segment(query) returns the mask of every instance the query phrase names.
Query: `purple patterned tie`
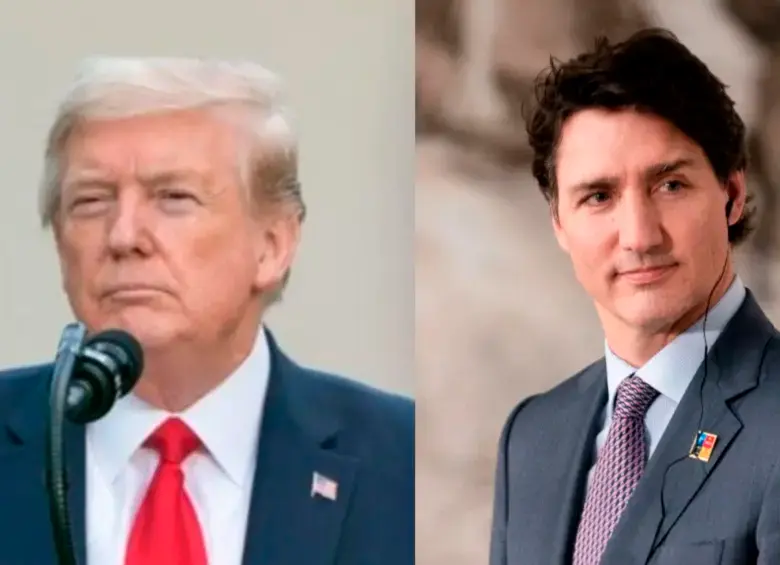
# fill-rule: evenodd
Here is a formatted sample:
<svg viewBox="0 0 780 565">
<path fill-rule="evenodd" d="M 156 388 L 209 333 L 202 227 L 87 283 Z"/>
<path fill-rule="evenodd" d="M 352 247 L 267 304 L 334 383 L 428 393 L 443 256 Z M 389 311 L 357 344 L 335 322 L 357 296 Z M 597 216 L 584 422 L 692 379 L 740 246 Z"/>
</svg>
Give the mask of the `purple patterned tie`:
<svg viewBox="0 0 780 565">
<path fill-rule="evenodd" d="M 583 512 L 576 536 L 573 565 L 598 565 L 608 541 L 644 470 L 647 452 L 646 448 L 644 419 L 647 410 L 659 392 L 635 375 L 625 379 L 617 388 L 614 412 L 606 441 L 599 453 L 586 498 Z"/>
</svg>

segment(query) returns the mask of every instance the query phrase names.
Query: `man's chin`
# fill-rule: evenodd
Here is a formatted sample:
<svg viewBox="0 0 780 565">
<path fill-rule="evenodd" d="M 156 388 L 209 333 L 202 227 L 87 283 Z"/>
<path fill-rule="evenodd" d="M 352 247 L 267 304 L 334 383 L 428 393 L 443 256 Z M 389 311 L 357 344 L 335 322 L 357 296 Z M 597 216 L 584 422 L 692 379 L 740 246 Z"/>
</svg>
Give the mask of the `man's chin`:
<svg viewBox="0 0 780 565">
<path fill-rule="evenodd" d="M 687 305 L 664 292 L 639 292 L 618 301 L 615 305 L 615 313 L 628 325 L 635 328 L 650 332 L 662 331 L 671 327 L 685 314 Z"/>
</svg>

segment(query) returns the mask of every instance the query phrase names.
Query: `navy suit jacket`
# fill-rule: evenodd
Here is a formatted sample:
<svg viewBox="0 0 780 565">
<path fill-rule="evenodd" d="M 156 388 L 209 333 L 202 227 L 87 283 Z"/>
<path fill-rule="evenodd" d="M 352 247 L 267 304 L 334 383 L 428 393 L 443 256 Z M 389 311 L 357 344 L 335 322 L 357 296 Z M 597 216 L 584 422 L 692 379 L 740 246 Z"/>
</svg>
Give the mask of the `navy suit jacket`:
<svg viewBox="0 0 780 565">
<path fill-rule="evenodd" d="M 748 291 L 746 298 L 708 355 L 706 377 L 703 362 L 675 411 L 607 545 L 600 565 L 772 565 L 780 563 L 780 336 Z M 502 433 L 497 465 L 490 565 L 570 565 L 600 421 L 599 416 L 607 400 L 606 366 L 603 358 L 550 391 L 526 399 L 510 414 Z M 697 429 L 714 434 L 718 437 L 708 462 L 688 457 Z"/>
<path fill-rule="evenodd" d="M 269 333 L 271 372 L 265 407 L 244 550 L 243 565 L 412 565 L 414 561 L 414 402 L 335 376 L 303 368 L 284 355 Z M 46 415 L 51 365 L 45 365 L 0 372 L 0 565 L 56 565 L 44 478 Z M 85 564 L 85 428 L 69 424 L 65 434 L 72 527 L 80 564 Z M 311 496 L 312 475 L 315 471 L 339 483 L 336 501 Z"/>
</svg>

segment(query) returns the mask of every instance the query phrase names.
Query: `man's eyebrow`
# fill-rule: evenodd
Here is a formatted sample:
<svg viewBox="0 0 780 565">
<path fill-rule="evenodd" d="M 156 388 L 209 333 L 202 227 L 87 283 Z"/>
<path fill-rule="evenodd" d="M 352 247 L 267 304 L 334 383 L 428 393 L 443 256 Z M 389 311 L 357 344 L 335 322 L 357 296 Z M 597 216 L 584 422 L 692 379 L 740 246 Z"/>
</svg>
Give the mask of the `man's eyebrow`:
<svg viewBox="0 0 780 565">
<path fill-rule="evenodd" d="M 684 168 L 692 166 L 695 164 L 692 158 L 681 158 L 670 161 L 661 162 L 647 168 L 644 173 L 645 180 L 653 180 L 670 173 L 676 172 Z"/>
<path fill-rule="evenodd" d="M 649 182 L 667 174 L 672 173 L 695 164 L 694 160 L 690 158 L 680 158 L 675 160 L 659 162 L 646 168 L 643 172 L 643 176 L 646 182 Z M 572 188 L 572 192 L 588 192 L 613 189 L 620 183 L 620 178 L 616 176 L 604 176 L 577 182 Z"/>
<path fill-rule="evenodd" d="M 185 169 L 169 169 L 156 172 L 143 173 L 138 175 L 138 180 L 143 184 L 147 184 L 151 185 L 155 184 L 159 184 L 172 181 L 185 180 L 195 180 L 200 178 L 200 176 L 195 170 Z"/>
<path fill-rule="evenodd" d="M 96 169 L 88 169 L 84 168 L 67 174 L 63 180 L 63 187 L 68 187 L 72 189 L 86 187 L 115 187 L 117 182 L 110 178 L 106 173 Z M 173 169 L 169 170 L 163 170 L 156 172 L 145 173 L 138 175 L 138 180 L 141 184 L 150 186 L 185 180 L 190 181 L 199 180 L 200 176 L 195 170 L 183 169 Z"/>
<path fill-rule="evenodd" d="M 572 187 L 572 191 L 576 193 L 579 192 L 589 192 L 601 190 L 607 190 L 612 189 L 620 183 L 619 177 L 613 176 L 604 176 L 582 181 L 577 183 Z"/>
</svg>

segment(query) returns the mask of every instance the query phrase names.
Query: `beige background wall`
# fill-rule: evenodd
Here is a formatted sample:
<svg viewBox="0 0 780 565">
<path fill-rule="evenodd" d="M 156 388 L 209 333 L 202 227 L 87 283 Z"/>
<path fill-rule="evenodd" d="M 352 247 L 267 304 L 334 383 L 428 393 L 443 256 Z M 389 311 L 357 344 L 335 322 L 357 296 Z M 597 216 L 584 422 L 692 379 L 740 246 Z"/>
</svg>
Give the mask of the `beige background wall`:
<svg viewBox="0 0 780 565">
<path fill-rule="evenodd" d="M 198 2 L 142 0 L 127 2 L 25 0 L 0 4 L 0 195 L 0 367 L 46 360 L 53 355 L 62 325 L 70 321 L 70 314 L 59 288 L 59 274 L 49 235 L 38 228 L 35 205 L 44 136 L 58 98 L 80 58 L 93 54 L 140 55 L 191 55 L 254 59 L 285 76 L 302 135 L 302 179 L 309 210 L 302 249 L 285 302 L 269 318 L 285 348 L 303 362 L 348 374 L 380 386 L 409 393 L 413 392 L 413 267 L 412 263 L 413 173 L 413 8 L 410 2 L 346 0 L 327 2 L 311 0 Z"/>
<path fill-rule="evenodd" d="M 618 37 L 649 23 L 668 26 L 726 82 L 743 116 L 761 137 L 767 164 L 780 163 L 780 143 L 770 141 L 780 134 L 777 106 L 780 102 L 780 52 L 766 49 L 722 8 L 727 3 L 743 8 L 765 5 L 757 20 L 780 38 L 780 18 L 761 0 L 418 0 L 417 47 L 418 124 L 416 201 L 417 449 L 417 564 L 422 565 L 486 565 L 490 525 L 494 466 L 499 431 L 512 407 L 527 395 L 550 388 L 603 354 L 603 337 L 591 304 L 573 277 L 567 257 L 556 247 L 546 205 L 530 174 L 523 125 L 516 117 L 516 102 L 551 55 L 565 59 L 591 44 L 595 32 Z M 780 323 L 777 235 L 769 232 L 739 253 L 740 273 L 776 322 Z M 770 165 L 763 170 L 773 194 L 777 194 L 780 178 Z M 761 193 L 758 175 L 751 175 L 751 188 Z M 774 79 L 761 84 L 763 73 Z M 762 98 L 772 102 L 762 109 Z"/>
</svg>

